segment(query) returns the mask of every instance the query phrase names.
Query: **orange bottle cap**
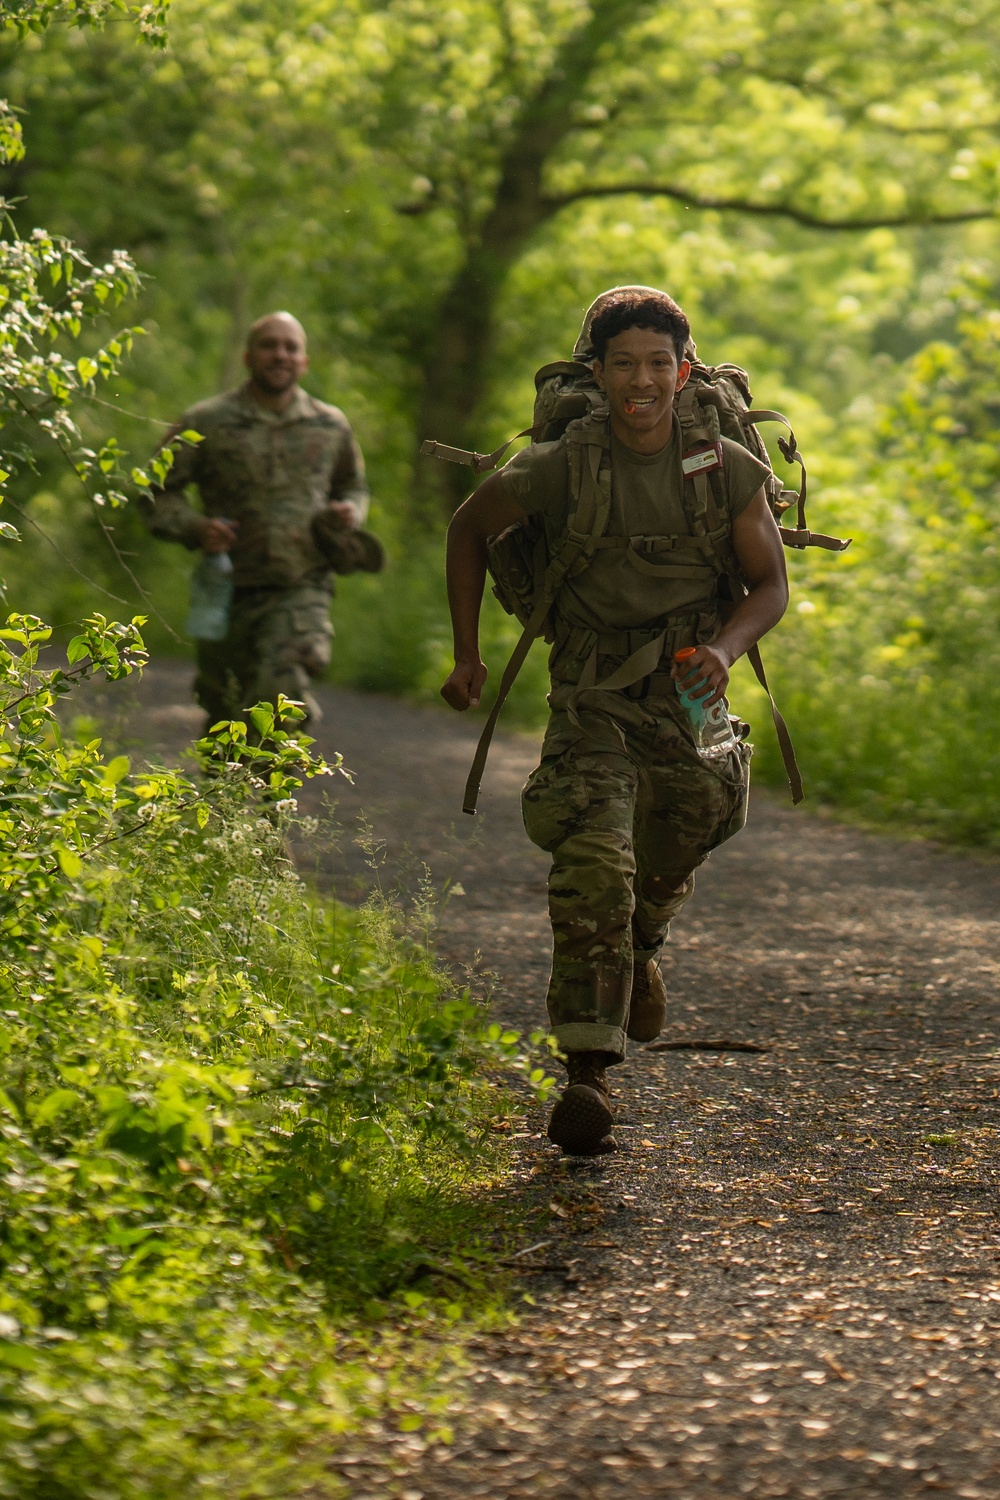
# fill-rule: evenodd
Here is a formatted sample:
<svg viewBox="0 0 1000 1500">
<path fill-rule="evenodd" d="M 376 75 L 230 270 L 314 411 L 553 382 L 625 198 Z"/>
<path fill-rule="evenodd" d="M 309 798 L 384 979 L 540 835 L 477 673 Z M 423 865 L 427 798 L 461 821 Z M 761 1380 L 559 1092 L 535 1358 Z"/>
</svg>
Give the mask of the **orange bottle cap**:
<svg viewBox="0 0 1000 1500">
<path fill-rule="evenodd" d="M 682 661 L 687 659 L 696 653 L 697 648 L 693 647 L 689 647 L 676 651 L 673 658 L 677 661 Z"/>
</svg>

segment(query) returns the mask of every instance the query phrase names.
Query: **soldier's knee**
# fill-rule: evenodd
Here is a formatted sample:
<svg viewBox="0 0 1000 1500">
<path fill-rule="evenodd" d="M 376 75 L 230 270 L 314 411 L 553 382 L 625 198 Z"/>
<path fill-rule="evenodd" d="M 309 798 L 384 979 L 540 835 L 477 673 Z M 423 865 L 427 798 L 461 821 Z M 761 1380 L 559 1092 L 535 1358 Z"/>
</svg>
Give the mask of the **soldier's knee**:
<svg viewBox="0 0 1000 1500">
<path fill-rule="evenodd" d="M 654 908 L 681 905 L 688 897 L 694 888 L 695 878 L 690 869 L 681 879 L 676 873 L 662 873 L 646 876 L 637 884 L 636 895 L 642 903 Z"/>
<path fill-rule="evenodd" d="M 318 676 L 329 663 L 331 655 L 330 637 L 318 634 L 299 638 L 285 643 L 279 654 L 278 672 L 300 672 L 310 678 Z"/>
<path fill-rule="evenodd" d="M 570 836 L 561 843 L 556 851 L 549 885 L 550 897 L 555 902 L 567 901 L 607 912 L 630 913 L 633 905 L 632 885 L 635 873 L 635 858 L 629 842 L 625 837 L 609 837 L 605 832 L 585 831 Z"/>
</svg>

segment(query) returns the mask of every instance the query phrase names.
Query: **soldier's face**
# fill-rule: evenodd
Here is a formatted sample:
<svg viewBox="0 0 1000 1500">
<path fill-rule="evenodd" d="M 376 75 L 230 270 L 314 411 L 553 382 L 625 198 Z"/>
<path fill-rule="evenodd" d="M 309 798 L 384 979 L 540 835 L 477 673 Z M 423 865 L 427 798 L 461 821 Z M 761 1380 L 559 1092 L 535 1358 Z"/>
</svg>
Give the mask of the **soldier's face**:
<svg viewBox="0 0 1000 1500">
<path fill-rule="evenodd" d="M 298 381 L 309 364 L 302 332 L 290 320 L 274 319 L 264 324 L 245 353 L 244 361 L 254 382 L 268 392 L 278 395 L 290 390 Z"/>
<path fill-rule="evenodd" d="M 671 336 L 660 331 L 633 327 L 609 340 L 603 363 L 595 360 L 593 368 L 598 384 L 606 391 L 613 420 L 617 429 L 646 439 L 662 429 L 665 442 L 669 439 L 674 395 L 685 383 L 690 372 L 690 364 L 686 359 L 679 362 Z"/>
</svg>

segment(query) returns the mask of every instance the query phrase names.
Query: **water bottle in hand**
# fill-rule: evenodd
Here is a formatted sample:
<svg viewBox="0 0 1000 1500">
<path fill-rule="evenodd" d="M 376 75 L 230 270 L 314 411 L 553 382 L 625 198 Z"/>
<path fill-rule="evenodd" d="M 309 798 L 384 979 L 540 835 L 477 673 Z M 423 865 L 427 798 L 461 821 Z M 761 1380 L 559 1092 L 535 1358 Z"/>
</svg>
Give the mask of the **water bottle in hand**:
<svg viewBox="0 0 1000 1500">
<path fill-rule="evenodd" d="M 185 629 L 188 636 L 196 640 L 221 641 L 228 635 L 233 586 L 233 565 L 228 552 L 202 554 L 191 578 L 190 601 Z"/>
<path fill-rule="evenodd" d="M 709 708 L 705 707 L 704 697 L 692 696 L 706 686 L 706 678 L 682 687 L 682 678 L 675 681 L 679 697 L 689 719 L 696 748 L 703 759 L 710 762 L 721 760 L 736 748 L 738 742 L 733 730 L 725 700 L 721 699 Z M 682 668 L 695 653 L 696 648 L 688 647 L 676 652 L 673 659 Z"/>
</svg>

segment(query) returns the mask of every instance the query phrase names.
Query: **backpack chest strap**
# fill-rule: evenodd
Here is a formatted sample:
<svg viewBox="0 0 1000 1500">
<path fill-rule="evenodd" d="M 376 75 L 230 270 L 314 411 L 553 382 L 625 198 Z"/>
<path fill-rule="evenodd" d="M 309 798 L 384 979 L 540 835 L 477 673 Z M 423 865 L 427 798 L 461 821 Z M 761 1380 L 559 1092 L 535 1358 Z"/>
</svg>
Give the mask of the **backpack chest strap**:
<svg viewBox="0 0 1000 1500">
<path fill-rule="evenodd" d="M 594 642 L 578 680 L 565 705 L 569 718 L 580 728 L 579 711 L 583 695 L 589 693 L 621 692 L 651 676 L 658 671 L 667 669 L 674 651 L 696 639 L 702 630 L 717 628 L 717 618 L 700 614 L 678 614 L 670 619 L 667 625 L 654 632 L 610 632 L 588 633 Z M 598 680 L 598 661 L 602 655 L 619 655 L 625 651 L 631 652 L 626 659 L 604 678 Z M 643 642 L 636 647 L 637 637 Z"/>
</svg>

